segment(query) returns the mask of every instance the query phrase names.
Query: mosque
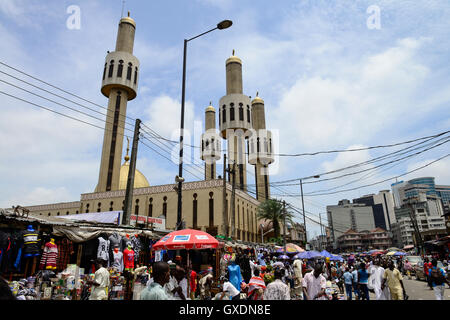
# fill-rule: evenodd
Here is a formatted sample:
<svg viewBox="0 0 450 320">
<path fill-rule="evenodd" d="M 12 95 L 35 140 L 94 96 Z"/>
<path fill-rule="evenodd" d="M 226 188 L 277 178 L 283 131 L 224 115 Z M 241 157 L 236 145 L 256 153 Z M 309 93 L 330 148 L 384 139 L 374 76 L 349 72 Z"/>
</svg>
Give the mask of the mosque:
<svg viewBox="0 0 450 320">
<path fill-rule="evenodd" d="M 261 230 L 257 215 L 257 209 L 261 201 L 270 198 L 268 166 L 273 162 L 271 131 L 266 130 L 265 119 L 264 100 L 257 96 L 252 100 L 249 96 L 243 94 L 242 71 L 242 60 L 233 54 L 226 61 L 226 95 L 219 100 L 218 118 L 219 130 L 216 130 L 216 109 L 210 104 L 205 110 L 205 130 L 201 142 L 201 158 L 205 163 L 205 180 L 183 183 L 182 217 L 186 227 L 205 231 L 213 235 L 224 234 L 222 226 L 230 226 L 234 222 L 236 240 L 257 242 L 260 238 Z M 136 23 L 129 15 L 120 20 L 119 24 L 115 51 L 108 53 L 105 60 L 101 91 L 104 96 L 108 98 L 108 104 L 98 182 L 94 192 L 81 194 L 79 201 L 32 206 L 27 207 L 32 215 L 51 216 L 60 216 L 94 212 L 123 211 L 129 167 L 129 146 L 122 164 L 125 122 L 127 103 L 137 97 L 139 78 L 139 60 L 133 55 L 133 51 Z M 174 230 L 177 222 L 177 193 L 175 189 L 175 183 L 163 185 L 151 186 L 145 175 L 136 169 L 135 173 L 131 222 L 145 228 L 156 221 L 162 222 L 165 229 Z M 225 197 L 224 201 L 224 179 L 216 176 L 216 164 L 221 158 L 221 139 L 226 139 L 228 168 L 235 168 L 234 175 L 229 174 L 226 180 Z M 247 162 L 255 167 L 256 198 L 247 192 Z M 233 180 L 235 178 L 235 216 L 231 217 L 233 211 L 230 209 Z"/>
</svg>

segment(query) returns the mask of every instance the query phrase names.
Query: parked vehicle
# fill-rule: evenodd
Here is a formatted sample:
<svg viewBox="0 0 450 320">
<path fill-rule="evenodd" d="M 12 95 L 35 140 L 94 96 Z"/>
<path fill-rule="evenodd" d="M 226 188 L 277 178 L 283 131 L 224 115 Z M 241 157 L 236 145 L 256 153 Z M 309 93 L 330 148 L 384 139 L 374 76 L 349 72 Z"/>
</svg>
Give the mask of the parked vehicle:
<svg viewBox="0 0 450 320">
<path fill-rule="evenodd" d="M 424 272 L 423 261 L 418 263 L 416 263 L 418 264 L 414 267 L 416 279 L 419 280 L 426 280 L 426 276 Z M 437 263 L 437 268 L 444 268 L 443 262 L 439 261 Z M 448 278 L 448 273 L 447 276 Z"/>
<path fill-rule="evenodd" d="M 414 275 L 415 273 L 416 266 L 418 263 L 422 263 L 422 272 L 423 270 L 423 261 L 421 257 L 419 256 L 415 256 L 411 255 L 409 256 L 405 256 L 403 259 L 403 261 L 408 260 L 410 263 L 412 267 L 411 274 Z"/>
</svg>

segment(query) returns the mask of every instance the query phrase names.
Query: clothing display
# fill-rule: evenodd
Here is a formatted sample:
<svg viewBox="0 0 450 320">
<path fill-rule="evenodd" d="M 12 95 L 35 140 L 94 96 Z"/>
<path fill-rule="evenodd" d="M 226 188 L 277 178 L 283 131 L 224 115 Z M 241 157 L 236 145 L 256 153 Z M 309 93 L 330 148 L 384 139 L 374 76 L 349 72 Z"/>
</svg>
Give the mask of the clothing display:
<svg viewBox="0 0 450 320">
<path fill-rule="evenodd" d="M 124 236 L 123 238 L 122 236 L 121 243 L 121 251 L 124 251 L 127 247 L 132 245 L 131 242 L 131 238 L 130 240 L 129 236 Z"/>
<path fill-rule="evenodd" d="M 40 269 L 47 269 L 54 270 L 57 268 L 57 264 L 58 250 L 57 246 L 53 241 L 46 243 L 42 255 L 40 263 Z"/>
<path fill-rule="evenodd" d="M 124 269 L 123 254 L 121 251 L 116 251 L 118 252 L 113 251 L 113 260 L 111 266 L 112 267 L 116 269 L 117 271 L 122 272 L 123 272 Z"/>
<path fill-rule="evenodd" d="M 134 269 L 134 263 L 135 253 L 132 249 L 128 248 L 123 251 L 124 268 L 127 269 Z"/>
<path fill-rule="evenodd" d="M 109 251 L 110 255 L 109 254 L 110 259 L 110 263 L 112 263 L 114 258 L 113 255 L 113 251 L 116 246 L 118 246 L 120 252 L 121 250 L 122 252 L 121 245 L 122 237 L 117 233 L 113 233 L 108 239 L 110 243 L 110 247 Z"/>
<path fill-rule="evenodd" d="M 23 240 L 23 249 L 22 254 L 26 257 L 38 256 L 40 253 L 40 240 L 39 233 L 32 229 L 29 229 L 22 232 Z"/>
<path fill-rule="evenodd" d="M 98 259 L 102 259 L 108 262 L 108 267 L 109 265 L 109 251 L 110 241 L 105 239 L 101 237 L 98 238 L 99 243 L 98 247 L 97 256 Z"/>
<path fill-rule="evenodd" d="M 133 251 L 134 249 L 135 255 L 135 262 L 138 263 L 139 261 L 140 252 L 142 251 L 142 244 L 138 236 L 137 238 L 134 234 L 131 238 L 131 244 Z"/>
<path fill-rule="evenodd" d="M 61 271 L 65 269 L 70 262 L 71 256 L 75 253 L 74 250 L 73 242 L 70 240 L 65 238 L 60 240 L 56 240 L 56 243 L 58 247 L 58 249 L 57 270 Z"/>
<path fill-rule="evenodd" d="M 229 281 L 232 283 L 236 289 L 240 291 L 241 289 L 241 285 L 242 279 L 240 266 L 238 265 L 233 261 L 231 265 L 229 267 L 228 265 Z"/>
</svg>

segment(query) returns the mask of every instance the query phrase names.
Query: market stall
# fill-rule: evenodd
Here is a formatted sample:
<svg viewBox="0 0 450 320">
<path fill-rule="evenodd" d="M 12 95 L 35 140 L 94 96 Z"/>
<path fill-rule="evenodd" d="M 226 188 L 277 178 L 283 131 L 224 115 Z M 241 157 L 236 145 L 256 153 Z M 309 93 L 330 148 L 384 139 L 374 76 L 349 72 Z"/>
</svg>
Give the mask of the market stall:
<svg viewBox="0 0 450 320">
<path fill-rule="evenodd" d="M 111 285 L 108 291 L 109 298 L 114 300 L 131 299 L 131 285 L 137 277 L 135 269 L 144 265 L 148 265 L 152 258 L 149 254 L 151 245 L 168 232 L 157 232 L 147 229 L 128 226 L 119 226 L 116 219 L 109 221 L 108 214 L 102 215 L 98 213 L 69 216 L 64 217 L 18 216 L 10 210 L 2 209 L 0 213 L 0 267 L 0 275 L 8 280 L 13 291 L 22 298 L 35 300 L 80 299 L 86 299 L 89 295 L 90 287 L 86 285 L 96 270 L 93 262 L 98 258 L 105 260 L 110 276 Z M 90 218 L 97 216 L 94 220 Z"/>
</svg>

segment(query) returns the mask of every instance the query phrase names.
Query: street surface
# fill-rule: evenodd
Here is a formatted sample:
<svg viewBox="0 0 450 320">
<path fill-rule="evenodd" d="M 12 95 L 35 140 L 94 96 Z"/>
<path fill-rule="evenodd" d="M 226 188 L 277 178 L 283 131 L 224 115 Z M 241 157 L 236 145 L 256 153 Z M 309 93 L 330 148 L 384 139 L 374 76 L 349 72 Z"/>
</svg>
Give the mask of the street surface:
<svg viewBox="0 0 450 320">
<path fill-rule="evenodd" d="M 410 280 L 404 275 L 403 281 L 407 295 L 409 296 L 409 300 L 436 300 L 434 293 L 434 290 L 429 289 L 427 285 L 426 281 L 418 281 L 413 278 Z M 445 296 L 445 300 L 450 300 L 450 290 L 447 284 L 445 290 L 444 294 Z M 370 293 L 370 300 L 375 299 L 375 295 L 372 293 Z"/>
</svg>

